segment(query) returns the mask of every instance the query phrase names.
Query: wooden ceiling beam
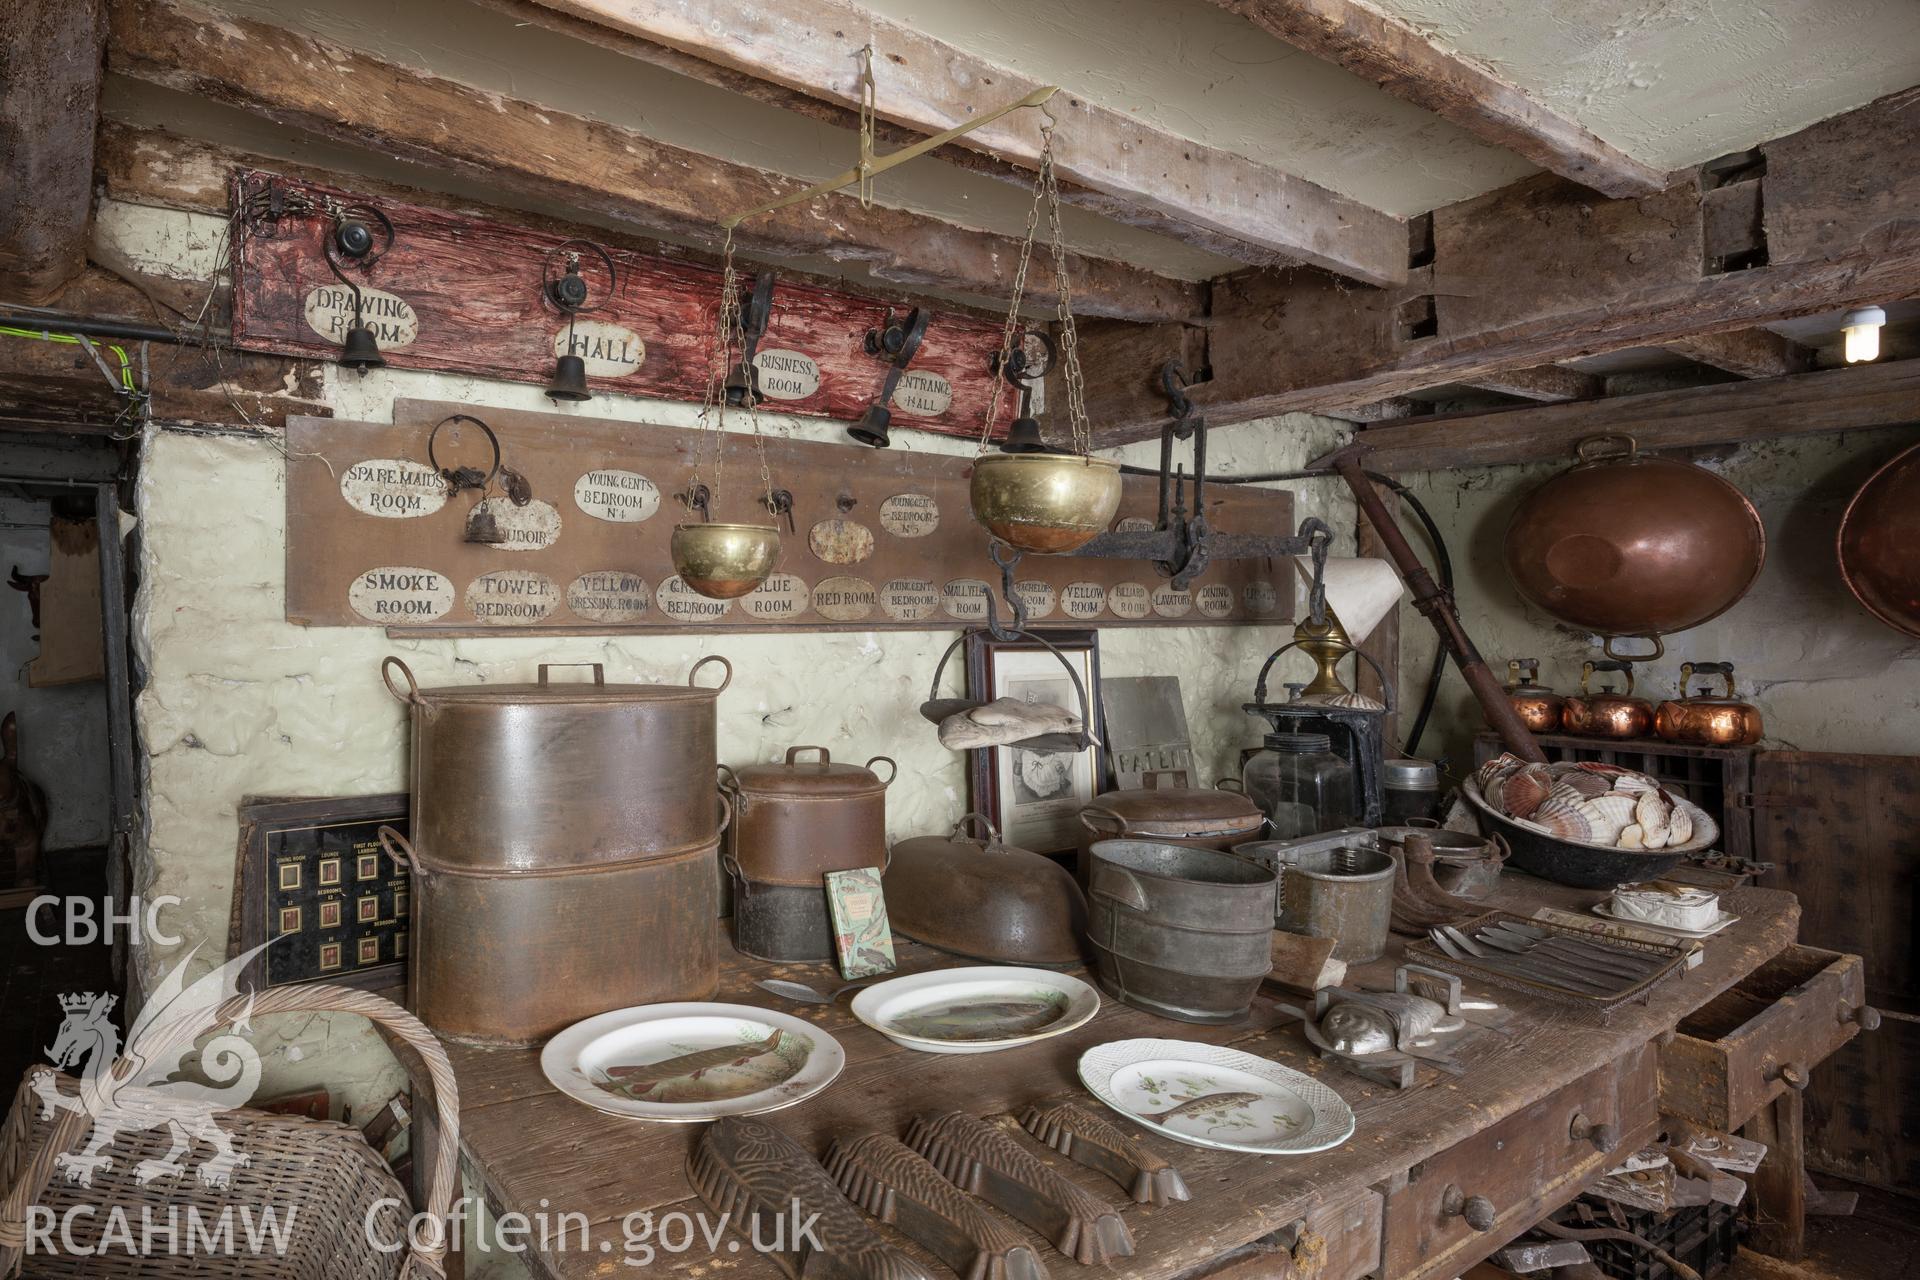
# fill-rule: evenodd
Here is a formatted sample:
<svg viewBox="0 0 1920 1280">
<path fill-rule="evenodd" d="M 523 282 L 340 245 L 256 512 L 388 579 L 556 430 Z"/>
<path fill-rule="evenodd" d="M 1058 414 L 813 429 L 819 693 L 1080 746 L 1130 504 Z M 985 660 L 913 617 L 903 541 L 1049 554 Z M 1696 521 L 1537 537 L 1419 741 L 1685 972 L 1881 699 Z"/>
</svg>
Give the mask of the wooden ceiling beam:
<svg viewBox="0 0 1920 1280">
<path fill-rule="evenodd" d="M 1397 290 L 1357 290 L 1317 273 L 1242 273 L 1214 282 L 1207 334 L 1209 380 L 1189 392 L 1215 425 L 1375 401 L 1524 368 L 1636 347 L 1655 346 L 1856 306 L 1920 297 L 1920 226 L 1905 212 L 1920 205 L 1920 93 L 1897 94 L 1765 145 L 1752 181 L 1762 184 L 1767 218 L 1762 263 L 1731 271 L 1712 270 L 1705 252 L 1704 204 L 1698 181 L 1683 182 L 1643 201 L 1603 201 L 1568 181 L 1544 174 L 1434 213 L 1433 258 Z M 1144 438 L 1156 430 L 1165 405 L 1134 386 L 1089 384 L 1089 407 L 1104 446 Z M 1082 343 L 1087 368 L 1102 367 L 1092 340 Z"/>
<path fill-rule="evenodd" d="M 637 230 L 714 242 L 719 217 L 801 189 L 804 183 L 654 141 L 636 132 L 466 86 L 291 31 L 166 0 L 113 0 L 108 66 L 113 72 L 232 106 L 337 143 L 476 178 L 521 196 L 553 201 Z M 1017 240 L 878 205 L 864 210 L 852 196 L 836 195 L 756 219 L 735 236 L 743 253 L 774 257 L 815 256 L 863 264 L 876 278 L 903 286 L 935 287 L 987 300 L 1004 299 Z M 1072 261 L 1074 298 L 1086 314 L 1146 321 L 1193 318 L 1202 308 L 1200 287 L 1117 262 L 1080 257 Z M 1040 294 L 1052 289 L 1051 271 L 1037 254 L 1030 286 Z"/>
<path fill-rule="evenodd" d="M 1060 122 L 1053 145 L 1065 199 L 1117 220 L 1175 237 L 1250 264 L 1306 263 L 1373 285 L 1398 284 L 1407 273 L 1407 232 L 1401 220 L 1269 165 L 1192 141 L 1063 90 L 1047 107 Z M 870 42 L 876 51 L 876 111 L 884 120 L 920 135 L 937 134 L 1044 84 L 845 0 L 649 0 L 540 0 L 515 7 L 534 14 L 543 8 L 571 21 L 558 28 L 588 39 L 580 24 L 611 30 L 640 43 L 612 46 L 661 66 L 660 48 L 699 61 L 721 69 L 736 90 L 742 77 L 768 84 L 787 106 L 798 96 L 826 103 L 843 116 L 860 108 L 862 92 L 860 49 Z M 958 140 L 939 154 L 974 153 L 986 163 L 967 167 L 1028 184 L 1042 144 L 1039 112 L 1017 112 Z"/>
<path fill-rule="evenodd" d="M 1813 353 L 1807 348 L 1767 329 L 1754 328 L 1718 333 L 1697 335 L 1663 344 L 1665 350 L 1689 360 L 1745 378 L 1769 378 L 1810 371 L 1813 366 Z"/>
<path fill-rule="evenodd" d="M 1668 174 L 1631 157 L 1463 55 L 1442 50 L 1414 28 L 1356 0 L 1212 0 L 1283 41 L 1379 85 L 1385 91 L 1439 115 L 1482 140 L 1515 153 L 1556 174 L 1613 198 L 1638 197 L 1657 193 L 1667 185 Z"/>
<path fill-rule="evenodd" d="M 83 269 L 91 204 L 92 156 L 107 25 L 104 0 L 8 0 L 5 36 L 0 38 L 0 299 L 37 305 L 46 302 Z"/>
<path fill-rule="evenodd" d="M 1369 447 L 1367 466 L 1390 473 L 1573 459 L 1575 446 L 1581 438 L 1604 432 L 1630 432 L 1642 451 L 1713 445 L 1779 437 L 1920 423 L 1920 359 L 1581 402 L 1534 406 L 1371 427 L 1358 434 L 1359 441 Z"/>
<path fill-rule="evenodd" d="M 1596 376 L 1549 364 L 1534 367 L 1499 371 L 1477 376 L 1463 383 L 1473 388 L 1543 402 L 1555 402 L 1592 399 L 1604 395 L 1604 380 Z"/>
</svg>

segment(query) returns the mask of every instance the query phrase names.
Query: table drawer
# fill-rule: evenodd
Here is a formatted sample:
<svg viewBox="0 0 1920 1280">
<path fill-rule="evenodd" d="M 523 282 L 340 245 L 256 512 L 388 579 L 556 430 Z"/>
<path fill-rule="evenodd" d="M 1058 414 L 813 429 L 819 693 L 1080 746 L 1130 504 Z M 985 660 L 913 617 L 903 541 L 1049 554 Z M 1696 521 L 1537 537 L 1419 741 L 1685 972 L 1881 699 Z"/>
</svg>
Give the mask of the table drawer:
<svg viewBox="0 0 1920 1280">
<path fill-rule="evenodd" d="M 1661 1045 L 1659 1066 L 1661 1110 L 1715 1129 L 1734 1131 L 1788 1087 L 1804 1089 L 1811 1069 L 1876 1017 L 1865 1006 L 1863 968 L 1859 956 L 1794 945 L 1682 1020 L 1673 1036 Z"/>
<path fill-rule="evenodd" d="M 1382 1254 L 1382 1195 L 1368 1187 L 1313 1206 L 1301 1220 L 1211 1262 L 1191 1276 L 1197 1280 L 1297 1280 L 1304 1275 L 1315 1280 L 1358 1280 L 1379 1273 Z"/>
<path fill-rule="evenodd" d="M 1408 1171 L 1407 1183 L 1390 1191 L 1386 1207 L 1386 1276 L 1401 1277 L 1455 1276 L 1567 1200 L 1614 1161 L 1625 1141 L 1644 1140 L 1657 1122 L 1654 1075 L 1648 1055 L 1630 1054 L 1618 1064 L 1607 1064 Z"/>
</svg>

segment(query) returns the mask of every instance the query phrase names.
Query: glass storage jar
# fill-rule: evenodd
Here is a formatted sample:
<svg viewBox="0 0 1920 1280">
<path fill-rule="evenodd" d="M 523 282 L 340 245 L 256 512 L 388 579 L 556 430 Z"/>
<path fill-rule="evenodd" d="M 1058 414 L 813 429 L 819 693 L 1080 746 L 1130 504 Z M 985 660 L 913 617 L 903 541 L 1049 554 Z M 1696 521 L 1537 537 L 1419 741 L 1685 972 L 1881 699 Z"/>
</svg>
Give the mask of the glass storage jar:
<svg viewBox="0 0 1920 1280">
<path fill-rule="evenodd" d="M 1289 839 L 1354 825 L 1357 821 L 1354 773 L 1350 764 L 1332 751 L 1329 735 L 1315 733 L 1272 733 L 1265 736 L 1264 749 L 1250 759 L 1242 772 L 1245 795 L 1266 814 L 1270 839 Z"/>
</svg>

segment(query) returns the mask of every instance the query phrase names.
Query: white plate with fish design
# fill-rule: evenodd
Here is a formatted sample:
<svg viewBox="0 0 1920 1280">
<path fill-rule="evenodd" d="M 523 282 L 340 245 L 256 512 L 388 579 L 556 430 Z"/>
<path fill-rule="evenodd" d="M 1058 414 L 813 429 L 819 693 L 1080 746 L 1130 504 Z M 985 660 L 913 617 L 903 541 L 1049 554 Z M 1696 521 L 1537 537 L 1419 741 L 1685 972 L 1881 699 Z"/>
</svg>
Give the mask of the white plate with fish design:
<svg viewBox="0 0 1920 1280">
<path fill-rule="evenodd" d="M 541 1067 L 548 1080 L 562 1092 L 598 1110 L 619 1116 L 674 1123 L 704 1122 L 727 1116 L 751 1116 L 792 1106 L 821 1091 L 838 1076 L 847 1061 L 841 1045 L 823 1030 L 787 1014 L 743 1005 L 684 1001 L 642 1006 L 596 1015 L 559 1032 L 542 1050 Z"/>
<path fill-rule="evenodd" d="M 886 981 L 861 991 L 852 1002 L 852 1012 L 862 1022 L 903 1047 L 924 1052 L 958 1054 L 994 1052 L 1042 1040 L 1077 1028 L 1092 1018 L 1101 1006 L 1097 991 L 1086 982 L 1061 972 L 1016 966 L 969 966 L 911 975 Z"/>
<path fill-rule="evenodd" d="M 1351 1108 L 1327 1085 L 1286 1066 L 1239 1051 L 1201 1043 L 1160 1039 L 1132 1039 L 1095 1046 L 1079 1058 L 1079 1079 L 1109 1108 L 1169 1138 L 1198 1147 L 1256 1154 L 1304 1154 L 1336 1147 L 1354 1133 L 1355 1119 Z"/>
</svg>

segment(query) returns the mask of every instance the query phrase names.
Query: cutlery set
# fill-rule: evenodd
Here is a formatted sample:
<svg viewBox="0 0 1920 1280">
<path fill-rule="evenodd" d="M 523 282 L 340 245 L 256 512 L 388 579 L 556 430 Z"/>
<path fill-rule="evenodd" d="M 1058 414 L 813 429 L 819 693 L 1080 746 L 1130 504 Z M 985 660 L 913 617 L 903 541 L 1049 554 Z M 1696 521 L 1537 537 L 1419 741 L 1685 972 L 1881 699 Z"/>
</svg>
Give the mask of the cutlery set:
<svg viewBox="0 0 1920 1280">
<path fill-rule="evenodd" d="M 1445 957 L 1488 977 L 1607 1005 L 1638 995 L 1685 962 L 1678 953 L 1620 945 L 1603 939 L 1574 936 L 1499 913 L 1459 926 L 1436 926 L 1427 932 L 1432 945 Z"/>
</svg>

